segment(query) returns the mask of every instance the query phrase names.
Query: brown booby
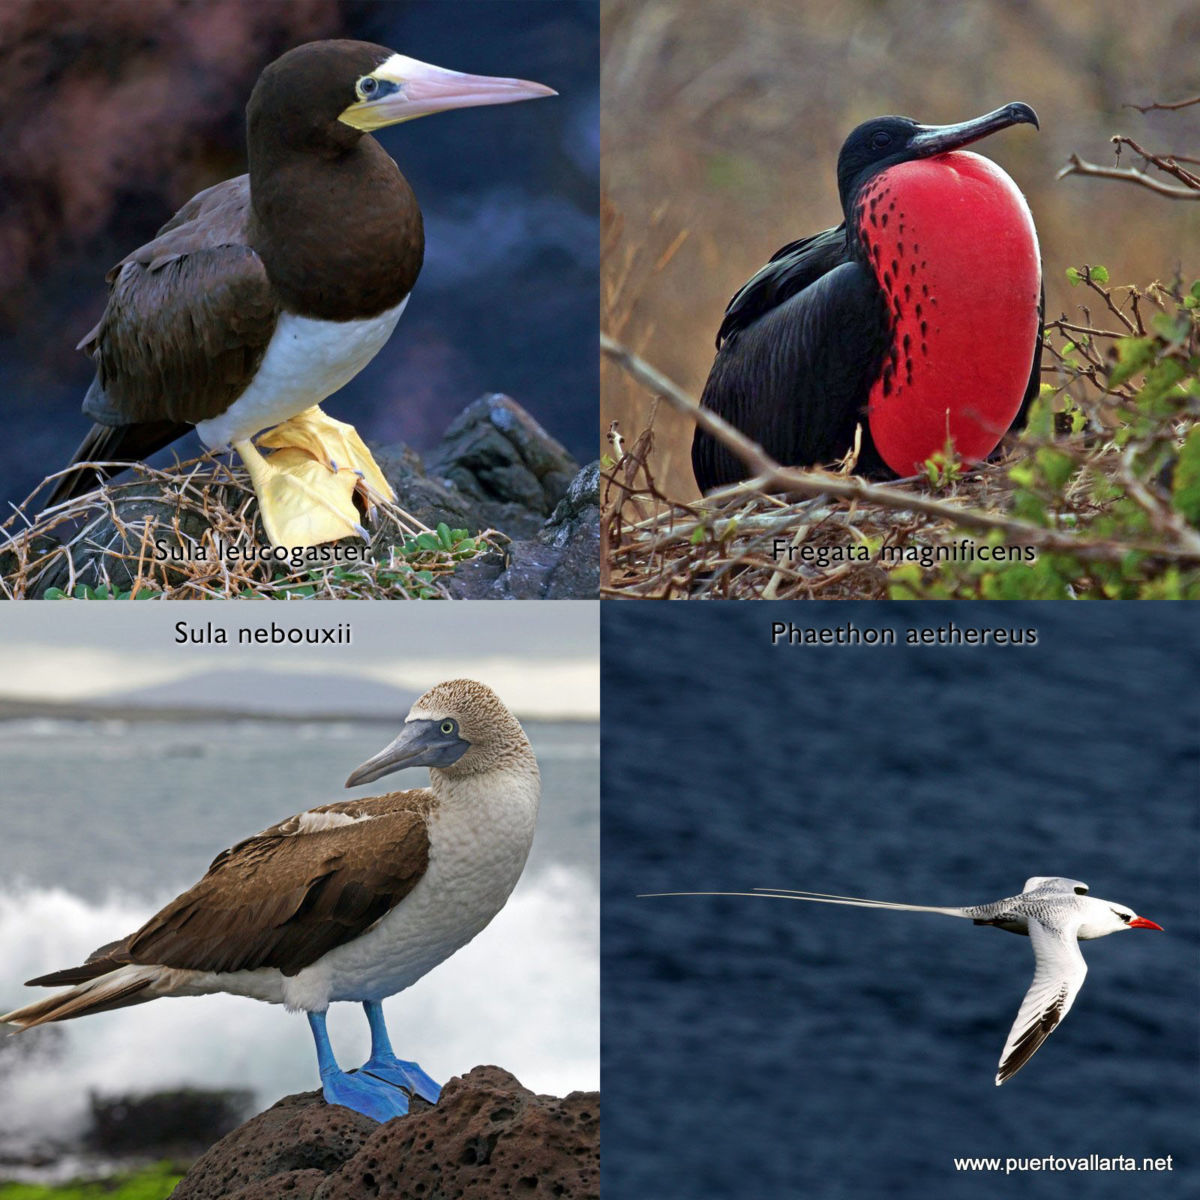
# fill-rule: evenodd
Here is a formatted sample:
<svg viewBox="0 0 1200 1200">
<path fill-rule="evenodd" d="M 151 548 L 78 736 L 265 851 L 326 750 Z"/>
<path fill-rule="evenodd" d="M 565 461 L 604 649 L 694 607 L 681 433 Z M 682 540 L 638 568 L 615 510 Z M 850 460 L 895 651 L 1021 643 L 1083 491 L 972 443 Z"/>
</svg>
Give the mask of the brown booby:
<svg viewBox="0 0 1200 1200">
<path fill-rule="evenodd" d="M 275 545 L 310 546 L 362 531 L 353 495 L 392 497 L 390 486 L 353 428 L 328 418 L 316 405 L 352 379 L 384 345 L 403 311 L 422 264 L 424 245 L 421 211 L 408 182 L 369 131 L 448 109 L 507 103 L 555 94 L 550 88 L 523 80 L 469 75 L 442 69 L 365 42 L 336 40 L 308 43 L 288 52 L 264 69 L 247 104 L 248 174 L 210 187 L 192 199 L 149 241 L 109 271 L 110 297 L 99 323 L 78 345 L 97 365 L 82 411 L 96 422 L 71 460 L 82 467 L 61 477 L 48 505 L 82 494 L 195 427 L 208 448 L 234 447 L 249 470 L 267 535 Z M 275 451 L 264 457 L 250 439 L 268 428 L 259 444 Z"/>
<path fill-rule="evenodd" d="M 358 786 L 405 767 L 429 767 L 430 787 L 321 806 L 292 816 L 218 854 L 204 877 L 129 936 L 98 948 L 82 965 L 35 978 L 28 985 L 70 988 L 0 1017 L 24 1029 L 171 996 L 228 992 L 306 1011 L 315 1041 L 324 1097 L 382 1121 L 408 1112 L 408 1092 L 436 1104 L 440 1088 L 417 1064 L 394 1057 L 380 1001 L 414 983 L 478 934 L 502 908 L 522 872 L 533 838 L 540 793 L 538 764 L 520 724 L 489 687 L 471 680 L 440 683 L 415 702 L 397 739 L 353 772 L 345 786 Z M 332 1001 L 362 1002 L 372 1034 L 371 1057 L 357 1072 L 347 1074 L 336 1063 L 326 1031 L 326 1010 Z"/>
</svg>

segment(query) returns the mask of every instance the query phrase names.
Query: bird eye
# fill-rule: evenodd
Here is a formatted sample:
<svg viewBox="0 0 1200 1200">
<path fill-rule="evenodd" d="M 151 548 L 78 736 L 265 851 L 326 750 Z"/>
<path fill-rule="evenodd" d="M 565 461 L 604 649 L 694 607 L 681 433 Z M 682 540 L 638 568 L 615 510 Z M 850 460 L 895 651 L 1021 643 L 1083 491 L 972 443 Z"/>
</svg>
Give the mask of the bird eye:
<svg viewBox="0 0 1200 1200">
<path fill-rule="evenodd" d="M 455 730 L 455 726 L 454 722 L 450 720 L 442 721 L 441 728 L 441 732 L 446 735 L 452 734 Z"/>
<path fill-rule="evenodd" d="M 371 76 L 366 76 L 358 81 L 357 89 L 359 96 L 363 99 L 368 99 L 375 94 L 378 87 L 378 80 Z"/>
<path fill-rule="evenodd" d="M 891 144 L 892 138 L 890 134 L 883 130 L 878 130 L 871 136 L 871 147 L 874 149 L 882 149 Z"/>
<path fill-rule="evenodd" d="M 1076 895 L 1086 895 L 1088 891 L 1087 887 L 1081 886 L 1077 886 L 1073 889 Z"/>
</svg>

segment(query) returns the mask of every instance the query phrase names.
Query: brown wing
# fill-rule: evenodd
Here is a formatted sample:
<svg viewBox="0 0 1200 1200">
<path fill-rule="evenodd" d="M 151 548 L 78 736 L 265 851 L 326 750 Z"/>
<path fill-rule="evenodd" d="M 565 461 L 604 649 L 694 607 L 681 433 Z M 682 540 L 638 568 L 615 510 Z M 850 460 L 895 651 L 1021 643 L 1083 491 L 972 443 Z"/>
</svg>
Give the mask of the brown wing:
<svg viewBox="0 0 1200 1200">
<path fill-rule="evenodd" d="M 185 433 L 189 426 L 221 413 L 242 393 L 260 364 L 276 325 L 279 307 L 260 258 L 247 242 L 250 207 L 248 176 L 240 176 L 199 193 L 149 241 L 109 271 L 110 295 L 103 317 L 78 346 L 94 360 L 97 374 L 83 402 L 83 411 L 97 422 L 73 456 L 72 463 L 97 462 L 130 463 L 148 456 Z M 102 471 L 82 470 L 62 476 L 47 504 L 53 504 L 85 492 L 123 469 L 123 465 Z"/>
<path fill-rule="evenodd" d="M 274 967 L 292 976 L 336 946 L 364 932 L 406 896 L 425 873 L 428 861 L 428 820 L 434 804 L 431 792 L 419 789 L 325 806 L 290 818 L 218 855 L 204 877 L 129 937 L 96 950 L 83 965 L 30 980 L 30 986 L 59 986 L 87 981 L 130 962 L 218 972 Z M 352 822 L 313 830 L 314 815 L 350 818 Z"/>
<path fill-rule="evenodd" d="M 220 414 L 244 390 L 261 361 L 276 324 L 278 307 L 262 261 L 248 243 L 250 200 L 248 176 L 242 176 L 201 192 L 161 229 L 155 239 L 130 254 L 108 274 L 113 287 L 102 319 L 79 345 L 97 364 L 97 379 L 84 403 L 85 412 L 102 424 L 115 425 L 167 420 L 194 424 Z"/>
<path fill-rule="evenodd" d="M 162 910 L 125 943 L 119 957 L 129 962 L 220 972 L 273 966 L 292 976 L 336 946 L 365 932 L 409 893 L 428 868 L 428 815 L 417 811 L 394 811 L 345 825 L 304 833 L 259 835 L 220 857 L 201 881 Z"/>
</svg>

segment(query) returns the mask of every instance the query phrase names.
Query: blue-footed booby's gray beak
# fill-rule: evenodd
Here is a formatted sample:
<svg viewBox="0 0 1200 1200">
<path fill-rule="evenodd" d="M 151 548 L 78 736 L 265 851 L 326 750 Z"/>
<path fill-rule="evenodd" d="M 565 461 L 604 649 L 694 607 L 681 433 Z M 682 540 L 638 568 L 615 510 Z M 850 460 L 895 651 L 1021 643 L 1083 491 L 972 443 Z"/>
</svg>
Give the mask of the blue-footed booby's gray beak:
<svg viewBox="0 0 1200 1200">
<path fill-rule="evenodd" d="M 398 770 L 413 767 L 448 767 L 457 761 L 469 748 L 470 743 L 459 736 L 458 722 L 450 717 L 439 720 L 421 719 L 407 721 L 398 737 L 381 751 L 356 769 L 347 780 L 345 786 L 351 787 L 370 782 Z"/>
</svg>

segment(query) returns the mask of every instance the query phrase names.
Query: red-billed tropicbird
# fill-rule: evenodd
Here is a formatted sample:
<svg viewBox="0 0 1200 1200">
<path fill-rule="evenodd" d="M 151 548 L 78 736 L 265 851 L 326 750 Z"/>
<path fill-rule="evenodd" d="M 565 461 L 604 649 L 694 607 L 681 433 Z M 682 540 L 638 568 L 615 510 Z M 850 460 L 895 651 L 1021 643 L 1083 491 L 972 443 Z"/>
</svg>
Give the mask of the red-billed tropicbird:
<svg viewBox="0 0 1200 1200">
<path fill-rule="evenodd" d="M 977 906 L 947 907 L 905 904 L 787 889 L 759 888 L 751 892 L 696 892 L 662 893 L 656 895 L 719 895 L 754 896 L 881 909 L 936 913 L 973 920 L 975 924 L 992 926 L 1031 937 L 1035 956 L 1035 973 L 1004 1046 L 995 1080 L 998 1087 L 1012 1077 L 1032 1056 L 1069 1011 L 1081 987 L 1087 970 L 1078 942 L 1133 928 L 1161 930 L 1161 926 L 1113 902 L 1089 896 L 1087 884 L 1062 877 L 1032 877 L 1026 881 L 1021 895 Z"/>
</svg>

